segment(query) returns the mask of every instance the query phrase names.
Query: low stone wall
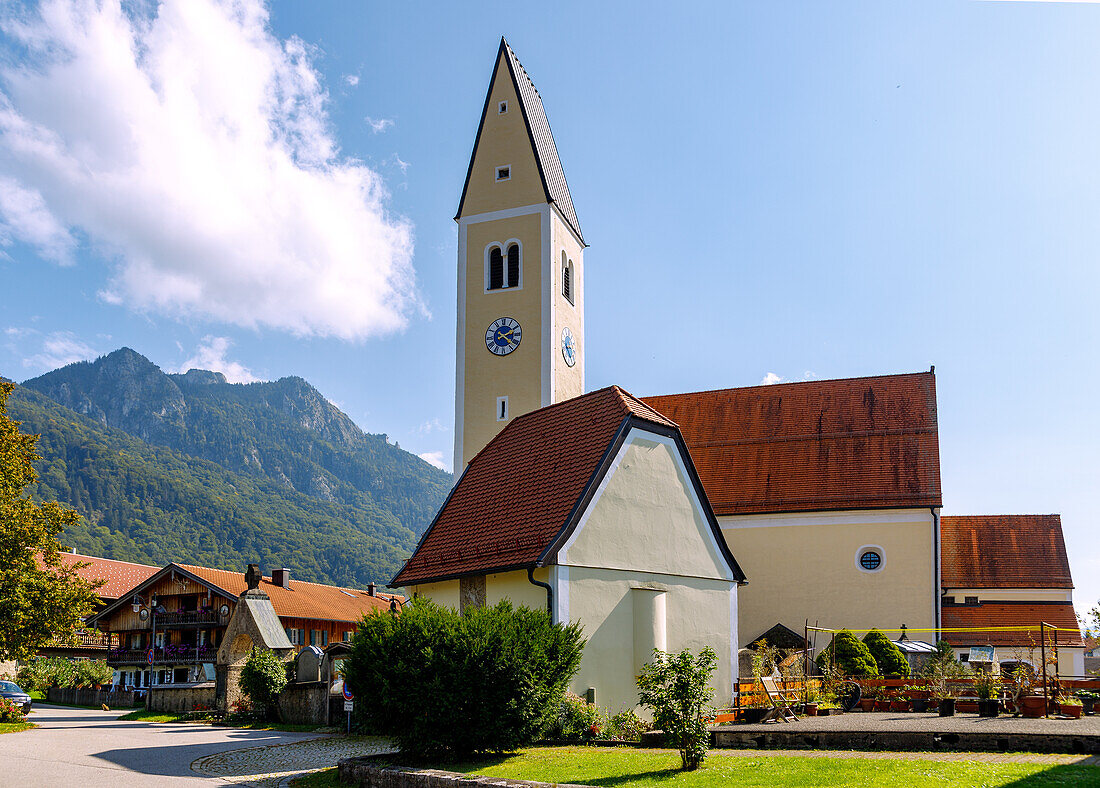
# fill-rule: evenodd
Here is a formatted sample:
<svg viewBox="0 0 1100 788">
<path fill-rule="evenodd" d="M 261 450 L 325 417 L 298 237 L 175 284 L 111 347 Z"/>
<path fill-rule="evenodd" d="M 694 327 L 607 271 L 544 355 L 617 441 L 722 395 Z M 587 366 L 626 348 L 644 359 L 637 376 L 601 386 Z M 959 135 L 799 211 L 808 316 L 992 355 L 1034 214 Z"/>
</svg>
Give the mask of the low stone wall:
<svg viewBox="0 0 1100 788">
<path fill-rule="evenodd" d="M 732 726 L 716 728 L 712 733 L 712 742 L 715 747 L 741 749 L 819 749 L 842 750 L 939 751 L 1065 753 L 1100 754 L 1100 736 L 1088 735 L 1034 733 L 988 732 L 969 733 L 908 731 L 815 731 L 777 730 L 773 732 L 743 731 Z"/>
<path fill-rule="evenodd" d="M 278 697 L 278 705 L 280 716 L 283 722 L 290 724 L 317 725 L 329 725 L 329 692 L 328 683 L 324 681 L 288 684 Z"/>
<path fill-rule="evenodd" d="M 509 786 L 533 788 L 590 788 L 582 785 L 515 780 L 465 775 L 446 771 L 382 766 L 370 758 L 351 758 L 338 761 L 338 775 L 341 782 L 361 788 L 455 788 L 473 786 Z"/>
<path fill-rule="evenodd" d="M 113 708 L 125 708 L 132 707 L 135 702 L 135 696 L 132 691 L 116 690 L 98 690 L 82 688 L 54 688 L 47 689 L 46 703 L 54 703 L 98 707 L 105 704 Z"/>
<path fill-rule="evenodd" d="M 211 682 L 192 683 L 154 686 L 149 688 L 145 707 L 150 711 L 174 713 L 183 713 L 192 711 L 199 707 L 207 709 L 213 709 L 215 705 L 215 684 Z"/>
</svg>

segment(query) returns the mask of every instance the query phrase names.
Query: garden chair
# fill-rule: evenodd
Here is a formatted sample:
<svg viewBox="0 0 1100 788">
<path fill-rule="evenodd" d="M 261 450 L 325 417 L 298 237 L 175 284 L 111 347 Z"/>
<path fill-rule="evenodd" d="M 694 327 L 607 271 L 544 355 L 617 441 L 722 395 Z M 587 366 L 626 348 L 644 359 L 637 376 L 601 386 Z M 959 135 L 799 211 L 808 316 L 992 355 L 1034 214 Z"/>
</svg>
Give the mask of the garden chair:
<svg viewBox="0 0 1100 788">
<path fill-rule="evenodd" d="M 761 722 L 768 722 L 773 720 L 787 722 L 798 721 L 798 716 L 791 710 L 791 705 L 800 701 L 796 692 L 781 689 L 778 685 L 774 676 L 759 677 L 769 701 L 770 707 Z"/>
</svg>

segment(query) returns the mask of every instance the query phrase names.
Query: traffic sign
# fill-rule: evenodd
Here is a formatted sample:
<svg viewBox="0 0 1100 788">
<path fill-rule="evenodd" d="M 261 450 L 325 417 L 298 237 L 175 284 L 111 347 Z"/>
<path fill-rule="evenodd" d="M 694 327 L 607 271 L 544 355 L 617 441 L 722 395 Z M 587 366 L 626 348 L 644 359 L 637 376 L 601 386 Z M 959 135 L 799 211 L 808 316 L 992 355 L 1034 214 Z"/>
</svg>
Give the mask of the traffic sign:
<svg viewBox="0 0 1100 788">
<path fill-rule="evenodd" d="M 354 700 L 346 700 L 344 703 L 344 710 L 349 713 L 353 711 L 354 704 Z"/>
<path fill-rule="evenodd" d="M 154 663 L 154 656 L 155 650 L 154 648 L 150 648 L 147 653 L 147 663 L 151 665 Z"/>
<path fill-rule="evenodd" d="M 345 678 L 343 685 L 343 696 L 346 701 L 351 701 L 354 699 L 354 695 L 346 679 Z"/>
</svg>

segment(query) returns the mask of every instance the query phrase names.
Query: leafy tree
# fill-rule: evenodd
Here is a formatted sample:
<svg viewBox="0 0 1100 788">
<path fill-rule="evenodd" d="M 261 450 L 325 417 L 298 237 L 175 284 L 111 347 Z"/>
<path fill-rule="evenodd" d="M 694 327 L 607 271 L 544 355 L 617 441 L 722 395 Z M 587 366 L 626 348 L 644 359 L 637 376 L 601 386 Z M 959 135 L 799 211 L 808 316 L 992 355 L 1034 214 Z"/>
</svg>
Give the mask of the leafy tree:
<svg viewBox="0 0 1100 788">
<path fill-rule="evenodd" d="M 697 769 L 706 757 L 709 745 L 708 719 L 713 713 L 711 702 L 713 690 L 709 683 L 717 664 L 717 654 L 709 647 L 705 647 L 696 658 L 688 649 L 674 655 L 654 648 L 654 661 L 644 665 L 637 680 L 640 704 L 652 710 L 655 726 L 662 730 L 680 753 L 683 769 L 689 771 Z"/>
<path fill-rule="evenodd" d="M 404 753 L 417 757 L 463 757 L 476 753 L 512 751 L 543 736 L 557 721 L 567 684 L 578 669 L 584 643 L 579 624 L 554 624 L 545 611 L 512 606 L 509 601 L 460 613 L 419 597 L 398 615 L 380 612 L 367 616 L 360 624 L 344 669 L 346 679 L 356 696 L 355 715 L 358 726 L 395 739 Z"/>
<path fill-rule="evenodd" d="M 253 648 L 241 671 L 239 682 L 240 689 L 248 697 L 256 711 L 266 719 L 274 714 L 278 697 L 288 682 L 286 665 L 273 650 L 262 648 Z"/>
<path fill-rule="evenodd" d="M 7 401 L 14 385 L 0 380 L 0 545 L 0 654 L 16 660 L 26 660 L 53 638 L 71 634 L 93 610 L 96 600 L 95 587 L 76 573 L 87 564 L 62 565 L 58 535 L 79 523 L 78 513 L 55 503 L 37 503 L 27 495 L 27 489 L 38 480 L 33 465 L 39 458 L 34 449 L 37 436 L 20 433 L 17 422 L 7 416 Z"/>
<path fill-rule="evenodd" d="M 817 663 L 823 670 L 827 670 L 834 662 L 833 654 L 835 650 L 835 667 L 843 674 L 856 677 L 869 677 L 877 675 L 878 671 L 876 662 L 867 647 L 848 630 L 844 629 L 836 632 L 831 643 L 817 656 Z"/>
<path fill-rule="evenodd" d="M 889 640 L 883 632 L 877 629 L 872 629 L 863 640 L 876 664 L 880 675 L 898 675 L 906 678 L 910 673 L 910 667 L 907 660 L 898 647 Z"/>
<path fill-rule="evenodd" d="M 113 681 L 114 672 L 105 660 L 89 660 L 76 661 L 75 668 L 76 677 L 75 682 L 78 686 L 108 685 Z"/>
</svg>

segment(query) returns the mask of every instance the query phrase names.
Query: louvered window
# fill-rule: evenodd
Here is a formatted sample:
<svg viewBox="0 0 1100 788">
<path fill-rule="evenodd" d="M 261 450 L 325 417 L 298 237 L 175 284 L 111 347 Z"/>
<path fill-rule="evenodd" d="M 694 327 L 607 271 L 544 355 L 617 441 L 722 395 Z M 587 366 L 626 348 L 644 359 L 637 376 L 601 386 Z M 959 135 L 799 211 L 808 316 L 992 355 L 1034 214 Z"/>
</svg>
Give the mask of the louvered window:
<svg viewBox="0 0 1100 788">
<path fill-rule="evenodd" d="M 501 289 L 504 285 L 504 271 L 503 256 L 500 247 L 493 247 L 490 252 L 489 265 L 489 290 Z"/>
<path fill-rule="evenodd" d="M 516 287 L 519 285 L 520 269 L 520 252 L 518 244 L 513 244 L 508 247 L 507 255 L 508 259 L 508 276 L 507 287 Z"/>
<path fill-rule="evenodd" d="M 572 262 L 568 260 L 564 249 L 562 252 L 562 295 L 571 304 L 575 304 L 575 297 L 574 290 L 575 286 L 574 279 L 574 271 Z"/>
</svg>

